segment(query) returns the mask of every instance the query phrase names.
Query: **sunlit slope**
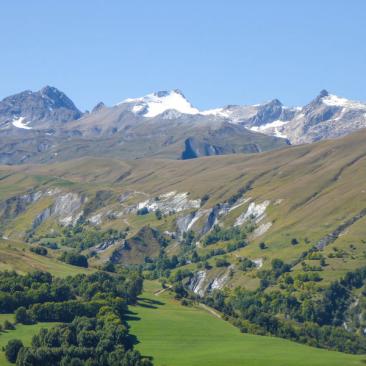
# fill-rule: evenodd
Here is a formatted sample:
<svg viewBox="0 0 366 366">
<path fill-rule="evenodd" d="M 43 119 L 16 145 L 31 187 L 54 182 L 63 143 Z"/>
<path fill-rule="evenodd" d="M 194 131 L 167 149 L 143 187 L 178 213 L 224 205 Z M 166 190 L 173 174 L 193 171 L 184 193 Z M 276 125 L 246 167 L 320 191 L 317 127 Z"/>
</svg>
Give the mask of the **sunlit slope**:
<svg viewBox="0 0 366 366">
<path fill-rule="evenodd" d="M 251 258 L 264 258 L 266 265 L 274 256 L 293 261 L 303 252 L 331 233 L 344 223 L 358 215 L 366 206 L 366 130 L 361 131 L 341 139 L 322 142 L 310 145 L 303 145 L 255 155 L 233 155 L 209 157 L 185 161 L 157 160 L 146 160 L 122 161 L 114 159 L 104 159 L 86 158 L 52 165 L 4 166 L 0 168 L 0 196 L 1 200 L 24 191 L 56 187 L 65 190 L 90 194 L 99 190 L 107 190 L 114 193 L 115 205 L 119 205 L 117 197 L 127 191 L 142 192 L 144 196 L 153 197 L 171 191 L 188 192 L 191 199 L 199 198 L 207 193 L 211 196 L 205 206 L 209 208 L 226 200 L 240 189 L 245 188 L 245 197 L 258 204 L 268 199 L 271 203 L 266 212 L 266 220 L 272 224 L 269 230 L 251 241 L 250 245 L 240 251 L 239 255 L 245 255 Z M 324 249 L 330 251 L 334 245 L 348 251 L 351 243 L 356 247 L 340 260 L 334 259 L 324 271 L 333 270 L 341 273 L 364 264 L 364 256 L 366 231 L 365 218 L 361 217 L 344 230 L 341 236 Z M 137 231 L 139 225 L 161 226 L 164 224 L 151 218 L 137 219 L 131 218 L 132 228 Z M 31 219 L 25 213 L 21 218 L 17 218 L 16 227 L 22 227 L 31 224 Z M 224 225 L 232 225 L 235 219 L 234 214 L 240 215 L 240 208 L 224 221 Z M 106 227 L 122 225 L 122 220 L 101 223 Z M 257 244 L 263 240 L 268 246 L 265 252 L 261 251 Z M 5 229 L 10 230 L 15 224 L 10 221 Z M 290 244 L 295 237 L 299 244 L 295 246 Z M 334 274 L 325 274 L 330 280 Z M 24 218 L 26 222 L 18 222 Z"/>
<path fill-rule="evenodd" d="M 152 355 L 155 366 L 199 366 L 203 365 L 212 366 L 260 366 L 264 365 L 283 366 L 332 366 L 363 365 L 365 357 L 349 355 L 313 348 L 278 338 L 257 336 L 246 334 L 241 334 L 238 329 L 227 322 L 216 317 L 204 309 L 183 306 L 177 301 L 171 298 L 169 294 L 164 293 L 157 296 L 153 294 L 153 288 L 152 284 L 147 283 L 147 290 L 140 301 L 138 306 L 132 307 L 131 322 L 131 331 L 138 339 L 137 349 L 146 355 Z"/>
</svg>

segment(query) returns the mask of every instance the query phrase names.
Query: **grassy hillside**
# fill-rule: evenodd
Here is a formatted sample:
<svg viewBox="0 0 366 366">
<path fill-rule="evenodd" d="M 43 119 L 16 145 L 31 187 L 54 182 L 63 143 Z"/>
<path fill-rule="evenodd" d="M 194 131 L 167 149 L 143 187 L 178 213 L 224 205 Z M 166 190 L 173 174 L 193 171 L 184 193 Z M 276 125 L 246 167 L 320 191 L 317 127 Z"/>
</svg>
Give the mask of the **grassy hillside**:
<svg viewBox="0 0 366 366">
<path fill-rule="evenodd" d="M 13 167 L 4 166 L 0 168 L 1 200 L 32 190 L 58 189 L 64 192 L 76 192 L 92 199 L 98 190 L 112 191 L 113 198 L 97 207 L 93 214 L 99 213 L 104 217 L 99 225 L 103 228 L 130 228 L 131 237 L 146 224 L 165 230 L 174 230 L 175 218 L 181 214 L 158 221 L 153 215 L 139 216 L 127 213 L 113 220 L 107 219 L 107 213 L 112 210 L 120 210 L 119 196 L 129 192 L 133 192 L 126 204 L 135 203 L 172 191 L 189 193 L 189 199 L 197 199 L 208 193 L 210 197 L 203 208 L 208 209 L 226 200 L 241 188 L 247 187 L 246 198 L 257 204 L 266 200 L 270 201 L 263 223 L 273 224 L 269 230 L 251 239 L 250 245 L 228 257 L 233 262 L 237 256 L 245 256 L 253 259 L 261 258 L 265 269 L 274 255 L 288 261 L 296 260 L 303 251 L 308 249 L 343 223 L 356 215 L 366 207 L 366 195 L 364 187 L 366 179 L 366 132 L 363 130 L 346 138 L 309 145 L 298 146 L 263 154 L 218 156 L 185 161 L 151 160 L 122 161 L 110 159 L 83 159 L 50 165 L 17 166 Z M 364 247 L 365 227 L 363 218 L 346 229 L 337 240 L 324 250 L 327 255 L 334 245 L 343 248 L 346 254 L 341 258 L 332 259 L 324 274 L 324 280 L 327 281 L 353 268 L 365 263 Z M 4 233 L 15 238 L 30 228 L 35 217 L 48 202 L 45 197 L 30 206 L 17 217 L 2 223 Z M 221 221 L 223 225 L 231 226 L 238 215 L 247 209 L 249 203 L 236 209 Z M 57 223 L 49 220 L 36 229 L 43 234 L 48 230 L 58 230 Z M 233 279 L 232 283 L 244 285 L 251 282 L 249 277 L 241 274 Z M 265 251 L 258 249 L 259 242 L 265 242 L 267 247 Z M 293 238 L 297 239 L 298 245 L 290 245 Z M 350 250 L 349 244 L 355 245 L 356 250 Z"/>
<path fill-rule="evenodd" d="M 172 191 L 189 193 L 189 199 L 198 199 L 208 194 L 209 198 L 202 208 L 209 210 L 217 204 L 225 201 L 239 190 L 245 188 L 244 198 L 249 201 L 219 220 L 224 227 L 231 227 L 238 216 L 247 210 L 249 203 L 259 204 L 265 201 L 270 202 L 261 223 L 271 225 L 268 230 L 251 237 L 248 246 L 227 255 L 229 261 L 236 264 L 238 256 L 261 260 L 264 268 L 269 268 L 272 257 L 279 257 L 287 262 L 297 260 L 302 253 L 312 247 L 344 223 L 358 215 L 366 206 L 366 195 L 364 187 L 366 179 L 366 131 L 362 130 L 345 138 L 308 145 L 298 146 L 255 155 L 233 155 L 209 157 L 186 161 L 148 160 L 121 161 L 113 159 L 86 158 L 57 164 L 1 167 L 0 197 L 2 201 L 26 192 L 52 189 L 84 195 L 90 203 L 99 190 L 111 192 L 112 198 L 94 207 L 89 216 L 100 215 L 101 219 L 98 225 L 101 229 L 115 228 L 119 230 L 129 227 L 129 237 L 135 235 L 143 226 L 150 225 L 162 231 L 175 231 L 175 220 L 188 212 L 177 213 L 158 221 L 153 214 L 138 216 L 130 212 L 124 212 L 120 209 Z M 324 267 L 322 275 L 324 284 L 350 270 L 366 263 L 364 244 L 366 233 L 365 218 L 361 218 L 347 227 L 338 238 L 324 249 L 324 254 L 328 259 L 328 266 Z M 46 197 L 26 207 L 26 211 L 13 218 L 3 220 L 2 230 L 5 234 L 18 239 L 32 228 L 34 219 L 47 204 Z M 35 229 L 36 239 L 47 236 L 47 232 L 60 232 L 60 225 L 51 217 Z M 231 282 L 232 286 L 257 286 L 251 275 L 235 272 Z M 106 260 L 113 251 L 113 247 L 100 254 L 92 261 L 96 266 Z M 330 259 L 334 247 L 341 249 L 343 254 Z M 166 249 L 168 253 L 176 253 L 179 248 L 176 243 Z M 122 203 L 119 196 L 130 193 L 129 199 Z M 122 212 L 118 217 L 109 218 L 109 212 Z M 266 244 L 266 250 L 261 250 L 258 245 L 261 241 Z M 202 218 L 192 228 L 198 231 Z M 296 238 L 296 246 L 290 243 Z M 204 253 L 207 249 L 198 249 Z M 301 270 L 301 266 L 293 270 Z M 351 243 L 355 249 L 350 248 Z"/>
<path fill-rule="evenodd" d="M 92 271 L 83 268 L 69 265 L 49 256 L 45 257 L 29 252 L 28 245 L 19 242 L 0 239 L 0 271 L 9 270 L 15 270 L 21 274 L 38 270 L 49 272 L 55 276 L 60 277 L 65 277 L 71 275 L 75 275 L 79 273 L 89 273 Z"/>
<path fill-rule="evenodd" d="M 183 366 L 187 365 L 194 366 L 198 365 L 217 366 L 225 365 L 232 366 L 260 366 L 264 365 L 283 366 L 299 365 L 304 366 L 330 366 L 363 365 L 366 359 L 364 356 L 353 356 L 309 347 L 273 337 L 266 337 L 242 334 L 230 324 L 218 318 L 204 309 L 193 307 L 185 307 L 165 293 L 156 296 L 152 293 L 159 288 L 153 283 L 147 282 L 145 292 L 138 305 L 132 308 L 131 333 L 135 335 L 141 343 L 136 346 L 143 354 L 152 356 L 156 366 Z"/>
</svg>

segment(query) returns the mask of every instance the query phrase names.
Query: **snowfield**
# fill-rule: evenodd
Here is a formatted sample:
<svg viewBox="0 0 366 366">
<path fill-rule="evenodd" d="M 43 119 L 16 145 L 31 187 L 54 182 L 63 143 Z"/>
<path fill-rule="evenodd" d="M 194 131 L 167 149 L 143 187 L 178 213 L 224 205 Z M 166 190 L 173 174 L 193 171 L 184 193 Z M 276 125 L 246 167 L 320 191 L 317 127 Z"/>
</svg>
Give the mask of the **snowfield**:
<svg viewBox="0 0 366 366">
<path fill-rule="evenodd" d="M 33 128 L 27 125 L 31 122 L 26 122 L 24 117 L 21 117 L 13 119 L 12 123 L 14 127 L 20 128 L 23 129 L 31 129 Z"/>
</svg>

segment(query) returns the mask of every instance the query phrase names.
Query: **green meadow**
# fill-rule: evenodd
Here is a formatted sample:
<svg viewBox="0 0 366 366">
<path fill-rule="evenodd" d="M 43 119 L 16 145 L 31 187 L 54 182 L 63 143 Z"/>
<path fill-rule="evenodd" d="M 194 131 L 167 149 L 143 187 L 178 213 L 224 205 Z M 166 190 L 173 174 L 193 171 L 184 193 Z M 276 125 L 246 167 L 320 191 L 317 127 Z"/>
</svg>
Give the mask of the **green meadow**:
<svg viewBox="0 0 366 366">
<path fill-rule="evenodd" d="M 138 305 L 131 308 L 132 312 L 130 321 L 131 333 L 137 337 L 138 342 L 136 346 L 144 355 L 153 356 L 154 366 L 268 366 L 332 366 L 363 365 L 366 361 L 366 356 L 355 356 L 306 346 L 274 337 L 266 337 L 244 334 L 227 322 L 200 308 L 182 306 L 166 292 L 159 295 L 153 295 L 158 289 L 156 284 L 146 281 L 146 289 Z"/>
</svg>

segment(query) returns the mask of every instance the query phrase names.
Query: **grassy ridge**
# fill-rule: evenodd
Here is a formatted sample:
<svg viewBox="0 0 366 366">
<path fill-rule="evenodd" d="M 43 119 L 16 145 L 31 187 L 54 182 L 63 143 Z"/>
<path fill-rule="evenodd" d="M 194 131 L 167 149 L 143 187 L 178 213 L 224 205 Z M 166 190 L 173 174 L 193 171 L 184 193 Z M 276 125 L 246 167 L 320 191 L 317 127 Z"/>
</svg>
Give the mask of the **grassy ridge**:
<svg viewBox="0 0 366 366">
<path fill-rule="evenodd" d="M 19 273 L 25 273 L 39 270 L 49 272 L 55 276 L 60 277 L 65 277 L 69 275 L 75 275 L 79 273 L 90 273 L 91 270 L 79 267 L 69 265 L 50 257 L 46 257 L 35 254 L 29 251 L 29 246 L 18 241 L 2 240 L 0 238 L 0 271 L 9 270 L 15 270 Z"/>
<path fill-rule="evenodd" d="M 154 357 L 154 366 L 223 366 L 262 366 L 266 365 L 277 366 L 341 366 L 362 365 L 366 361 L 366 356 L 355 356 L 313 348 L 277 338 L 242 334 L 233 326 L 202 309 L 181 306 L 178 302 L 172 299 L 165 293 L 157 296 L 152 293 L 158 289 L 156 284 L 146 281 L 147 288 L 139 305 L 132 308 L 133 313 L 130 322 L 132 334 L 136 335 L 140 343 L 137 347 L 142 353 Z"/>
</svg>

